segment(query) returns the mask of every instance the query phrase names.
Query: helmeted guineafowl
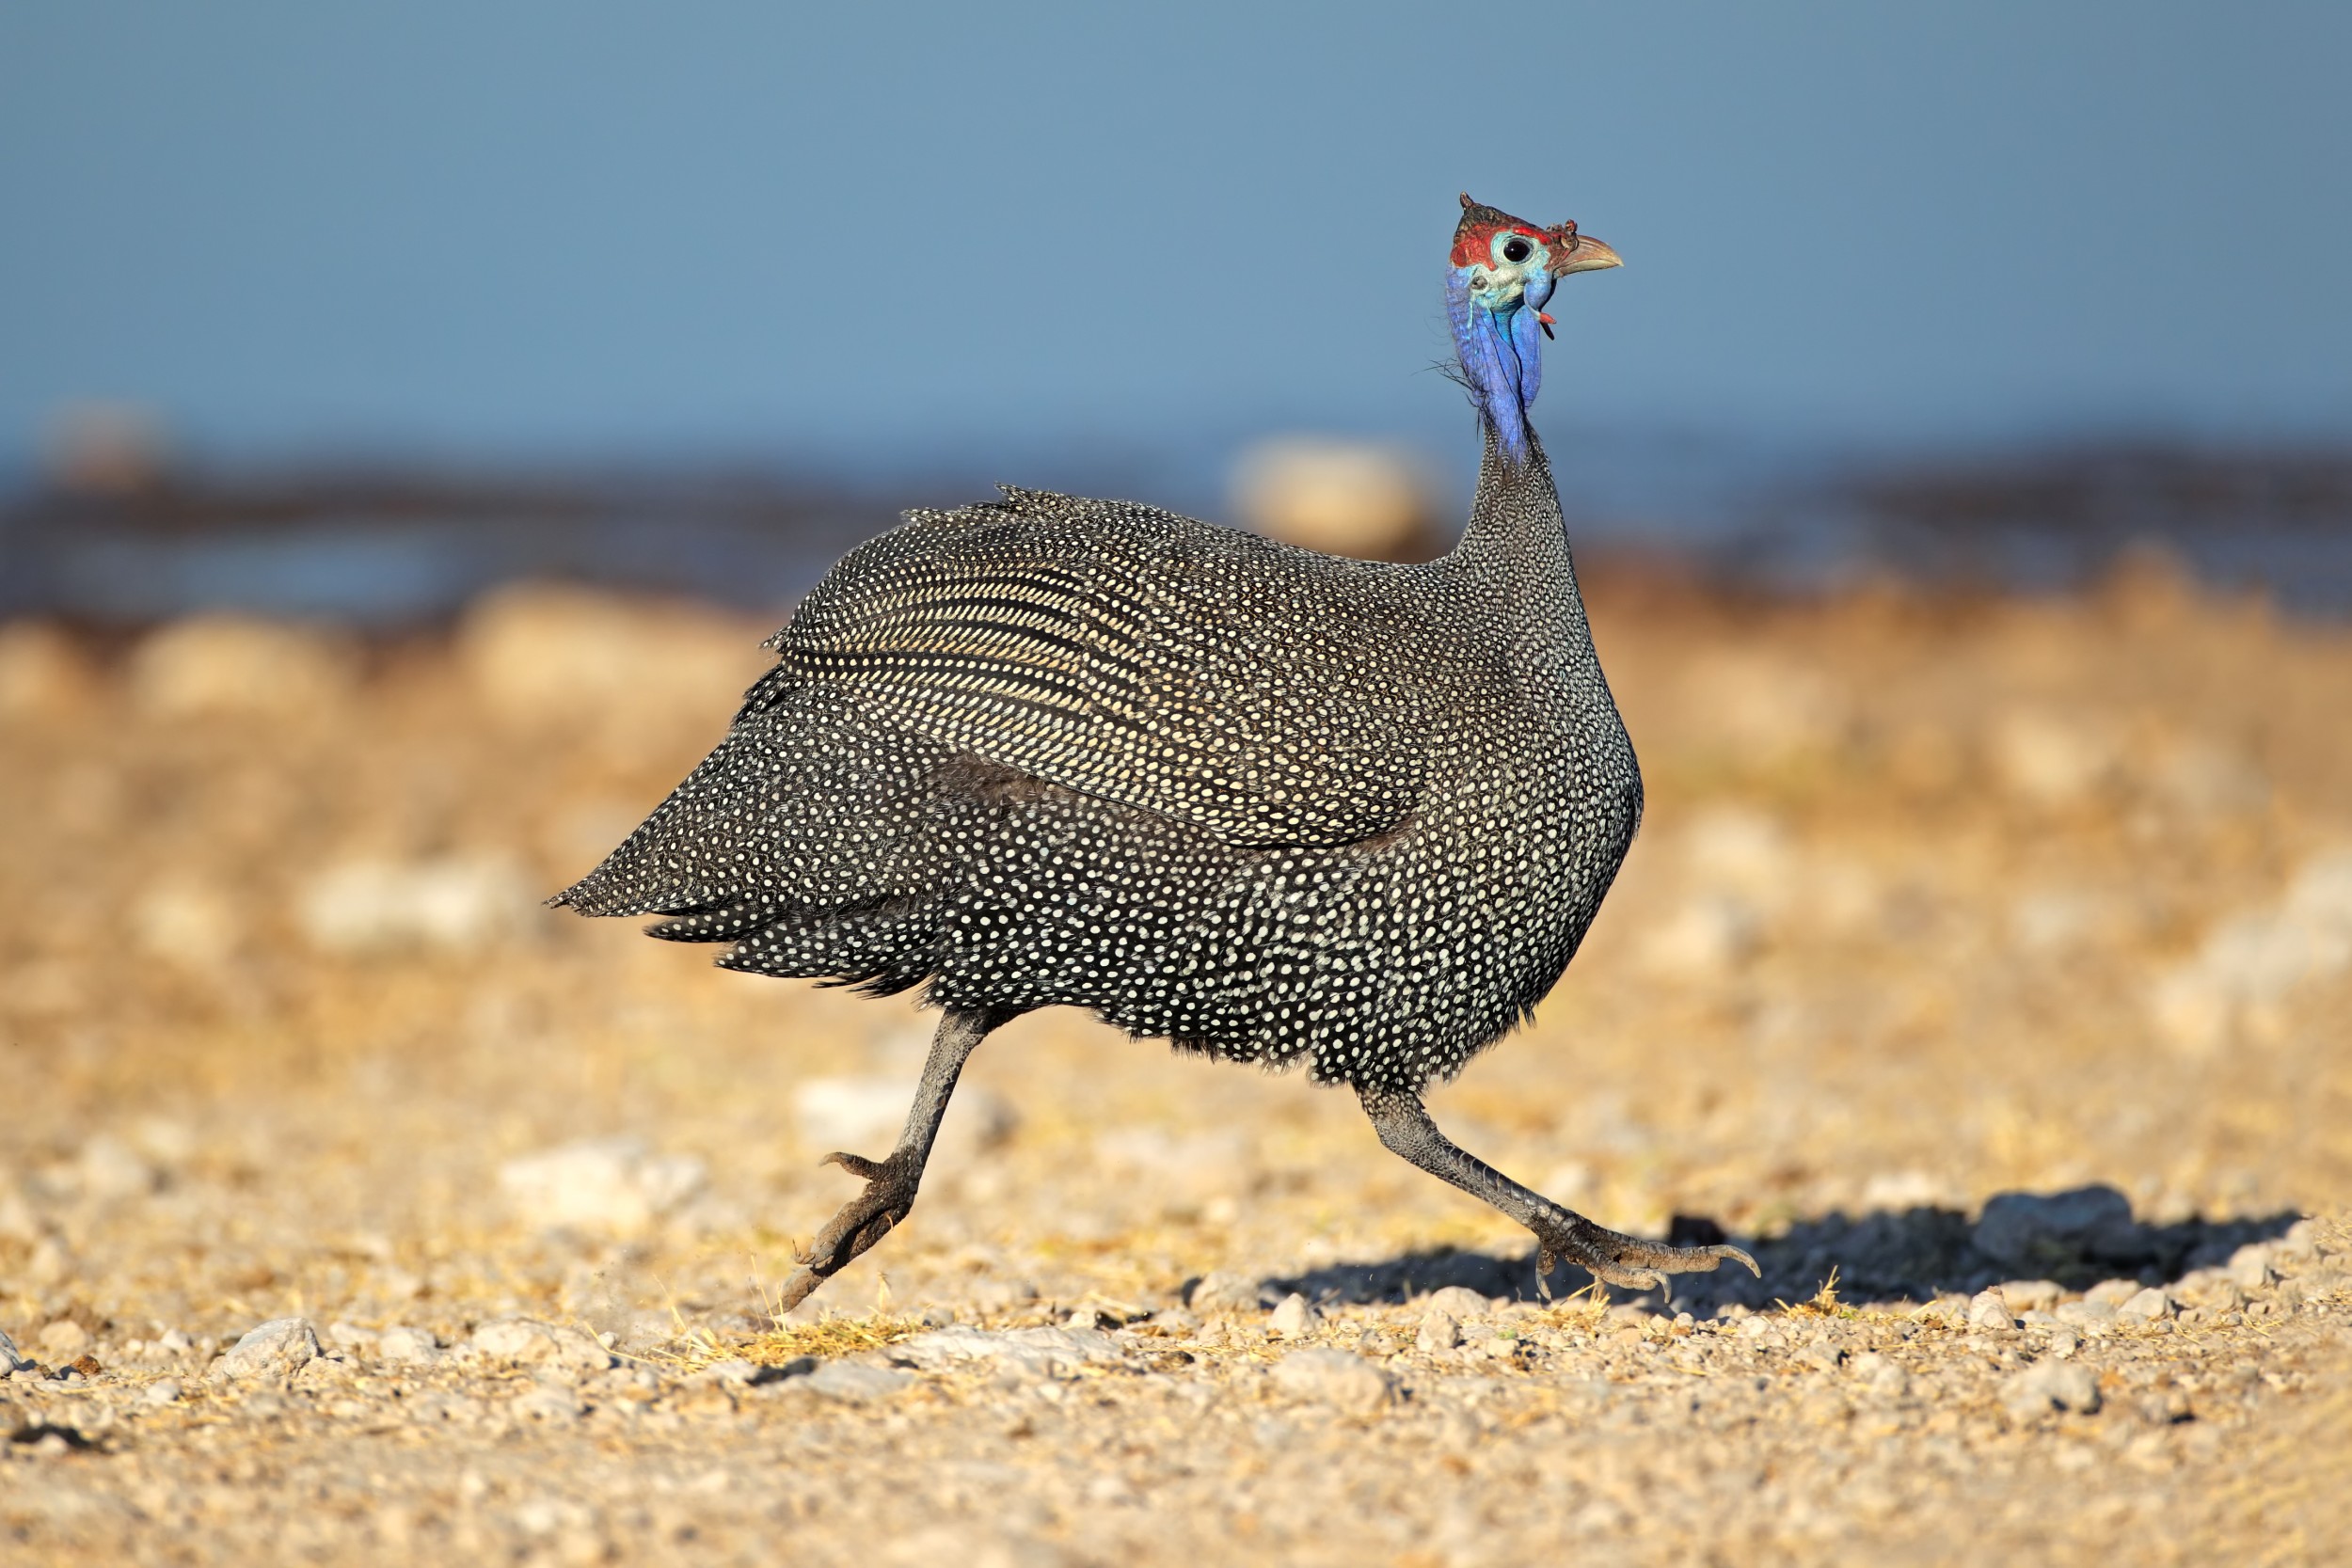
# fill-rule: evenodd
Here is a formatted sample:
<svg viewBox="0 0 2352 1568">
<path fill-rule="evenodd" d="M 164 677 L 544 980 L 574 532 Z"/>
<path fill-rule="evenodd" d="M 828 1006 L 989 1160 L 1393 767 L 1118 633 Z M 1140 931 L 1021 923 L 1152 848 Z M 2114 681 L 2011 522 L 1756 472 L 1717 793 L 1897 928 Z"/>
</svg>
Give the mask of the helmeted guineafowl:
<svg viewBox="0 0 2352 1568">
<path fill-rule="evenodd" d="M 1556 1258 L 1632 1287 L 1747 1256 L 1733 1246 L 1665 1247 L 1608 1231 L 1504 1177 L 1447 1140 L 1422 1108 L 1422 1090 L 1510 1030 L 1562 975 L 1627 853 L 1643 808 L 1637 762 L 1593 648 L 1549 465 L 1525 416 L 1537 389 L 1545 305 L 1560 277 L 1621 264 L 1572 223 L 1538 228 L 1464 198 L 1451 255 L 1449 317 L 1486 445 L 1471 518 L 1453 553 L 1420 566 L 1337 559 L 1130 503 L 1008 489 L 1002 501 L 910 516 L 837 563 L 771 644 L 779 654 L 716 749 L 601 865 L 554 901 L 591 915 L 662 913 L 653 936 L 734 944 L 718 962 L 744 972 L 853 982 L 879 995 L 922 985 L 944 1014 L 899 1144 L 884 1161 L 831 1155 L 868 1185 L 827 1224 L 782 1295 L 794 1305 L 906 1217 L 961 1067 L 991 1030 L 1035 1007 L 1078 1006 L 1137 1036 L 1352 1085 L 1387 1148 L 1507 1213 L 1537 1237 L 1546 1275 Z"/>
</svg>

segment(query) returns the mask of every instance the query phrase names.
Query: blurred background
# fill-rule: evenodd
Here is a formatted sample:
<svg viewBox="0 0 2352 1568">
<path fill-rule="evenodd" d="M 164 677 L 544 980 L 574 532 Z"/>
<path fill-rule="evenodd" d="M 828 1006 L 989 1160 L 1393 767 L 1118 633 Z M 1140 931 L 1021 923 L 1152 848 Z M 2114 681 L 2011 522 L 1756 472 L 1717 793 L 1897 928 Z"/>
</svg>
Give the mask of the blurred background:
<svg viewBox="0 0 2352 1568">
<path fill-rule="evenodd" d="M 779 609 L 845 546 L 913 501 L 966 498 L 994 481 L 1121 494 L 1314 539 L 1320 511 L 1361 516 L 1367 551 L 1439 548 L 1458 517 L 1476 457 L 1463 400 L 1431 370 L 1448 355 L 1438 278 L 1455 191 L 1606 236 L 1630 264 L 1569 290 L 1541 420 L 1590 539 L 1671 553 L 1742 581 L 1809 584 L 1876 569 L 2042 587 L 2080 584 L 2133 538 L 2161 540 L 2196 572 L 2332 614 L 2352 605 L 2352 321 L 2340 284 L 2352 236 L 2352 131 L 2336 77 L 2352 28 L 2341 7 L 2093 3 L 1932 13 L 1860 6 L 1533 8 L 1489 25 L 1438 6 L 897 7 L 885 27 L 853 7 L 419 4 L 388 10 L 227 2 L 196 9 L 34 0 L 0 17 L 0 608 L 128 623 L 212 605 L 389 624 L 444 614 L 497 580 L 552 574 Z"/>
<path fill-rule="evenodd" d="M 903 504 L 972 499 L 994 481 L 1131 495 L 1340 549 L 1409 556 L 1444 548 L 1468 500 L 1477 441 L 1445 356 L 1440 274 L 1458 192 L 1606 237 L 1629 264 L 1565 286 L 1540 420 L 1564 480 L 1597 637 L 1650 783 L 1650 821 L 1581 959 L 1531 1030 L 1438 1098 L 1466 1143 L 1612 1226 L 1661 1233 L 1677 1212 L 1780 1243 L 1771 1292 L 1935 1293 L 1995 1276 L 1960 1221 L 1995 1192 L 2106 1185 L 2150 1225 L 2270 1227 L 2352 1191 L 2352 494 L 2350 10 L 2318 5 L 1986 7 L 1077 8 L 497 5 L 149 7 L 80 0 L 0 14 L 0 1037 L 15 1109 L 0 1130 L 0 1310 L 24 1324 L 152 1321 L 224 1334 L 264 1307 L 464 1328 L 491 1310 L 564 1312 L 631 1336 L 758 1321 L 743 1259 L 777 1264 L 840 1196 L 815 1155 L 888 1137 L 926 1037 L 916 1008 L 709 972 L 707 956 L 535 907 L 595 863 L 716 739 L 798 594 Z M 1083 1018 L 1034 1016 L 975 1062 L 919 1224 L 828 1293 L 855 1308 L 891 1269 L 900 1300 L 1158 1299 L 1207 1268 L 1263 1276 L 1443 1245 L 1516 1254 L 1525 1237 L 1386 1157 L 1345 1099 L 1126 1047 Z M 1836 1241 L 1866 1216 L 1926 1215 L 1889 1253 Z"/>
</svg>

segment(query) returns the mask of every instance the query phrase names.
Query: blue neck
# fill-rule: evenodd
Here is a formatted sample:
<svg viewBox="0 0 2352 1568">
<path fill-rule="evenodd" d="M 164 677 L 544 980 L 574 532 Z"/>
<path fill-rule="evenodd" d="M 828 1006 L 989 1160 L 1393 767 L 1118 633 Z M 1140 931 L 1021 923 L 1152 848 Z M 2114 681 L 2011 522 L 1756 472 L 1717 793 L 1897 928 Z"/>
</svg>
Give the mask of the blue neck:
<svg viewBox="0 0 2352 1568">
<path fill-rule="evenodd" d="M 1539 307 L 1521 298 L 1486 303 L 1470 288 L 1470 268 L 1455 268 L 1448 275 L 1448 311 L 1460 362 L 1483 419 L 1495 433 L 1503 454 L 1513 467 L 1523 467 L 1529 459 L 1528 410 L 1537 396 L 1541 376 Z"/>
</svg>

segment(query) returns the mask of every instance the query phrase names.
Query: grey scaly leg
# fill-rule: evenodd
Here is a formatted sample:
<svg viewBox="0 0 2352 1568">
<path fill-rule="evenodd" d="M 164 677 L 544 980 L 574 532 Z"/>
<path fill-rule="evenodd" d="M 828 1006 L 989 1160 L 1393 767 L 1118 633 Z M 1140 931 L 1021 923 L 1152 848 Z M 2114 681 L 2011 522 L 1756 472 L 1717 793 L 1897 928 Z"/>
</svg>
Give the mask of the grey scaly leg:
<svg viewBox="0 0 2352 1568">
<path fill-rule="evenodd" d="M 783 1286 L 775 1310 L 781 1312 L 798 1305 L 826 1280 L 877 1243 L 910 1212 L 939 1128 L 965 1062 L 984 1037 L 1015 1015 L 1004 1012 L 948 1009 L 938 1027 L 899 1140 L 890 1155 L 880 1163 L 836 1150 L 819 1164 L 837 1164 L 868 1182 L 866 1191 L 841 1207 L 800 1259 L 802 1265 Z"/>
<path fill-rule="evenodd" d="M 1509 1179 L 1451 1142 L 1436 1125 L 1416 1093 L 1359 1088 L 1359 1098 L 1384 1147 L 1418 1167 L 1483 1200 L 1528 1228 L 1539 1242 L 1538 1285 L 1549 1298 L 1548 1277 L 1557 1260 L 1570 1261 L 1608 1283 L 1637 1289 L 1655 1286 L 1665 1291 L 1667 1274 L 1711 1271 L 1724 1259 L 1736 1259 L 1761 1275 L 1753 1259 L 1739 1247 L 1724 1244 L 1677 1248 L 1643 1242 L 1601 1227 Z"/>
</svg>

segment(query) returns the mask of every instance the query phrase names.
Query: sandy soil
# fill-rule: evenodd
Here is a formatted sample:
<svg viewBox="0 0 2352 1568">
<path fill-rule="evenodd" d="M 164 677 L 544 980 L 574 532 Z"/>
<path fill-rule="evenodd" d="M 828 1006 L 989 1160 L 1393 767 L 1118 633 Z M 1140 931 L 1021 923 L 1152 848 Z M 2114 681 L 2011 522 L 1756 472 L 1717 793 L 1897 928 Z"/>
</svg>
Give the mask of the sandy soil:
<svg viewBox="0 0 2352 1568">
<path fill-rule="evenodd" d="M 309 1560 L 1474 1564 L 1627 1554 L 1643 1561 L 2344 1561 L 2352 1557 L 2344 1460 L 2352 1382 L 2352 636 L 2195 594 L 2148 566 L 2082 601 L 1960 601 L 1871 589 L 1812 604 L 1740 604 L 1620 571 L 1590 584 L 1599 639 L 1652 783 L 1650 823 L 1586 951 L 1536 1021 L 1432 1099 L 1457 1139 L 1610 1226 L 1750 1243 L 1768 1276 L 1692 1278 L 1676 1299 L 1537 1301 L 1524 1236 L 1381 1151 L 1347 1097 L 1169 1055 L 1072 1015 L 1024 1019 L 982 1050 L 910 1225 L 785 1322 L 766 1295 L 850 1183 L 816 1156 L 887 1146 L 928 1032 L 914 1007 L 713 972 L 707 955 L 536 908 L 629 826 L 717 735 L 769 629 L 691 609 L 520 592 L 483 604 L 448 635 L 377 646 L 281 626 L 192 621 L 126 644 L 0 626 L 0 1322 L 23 1364 L 0 1392 L 0 1551 L 11 1562 Z"/>
</svg>

